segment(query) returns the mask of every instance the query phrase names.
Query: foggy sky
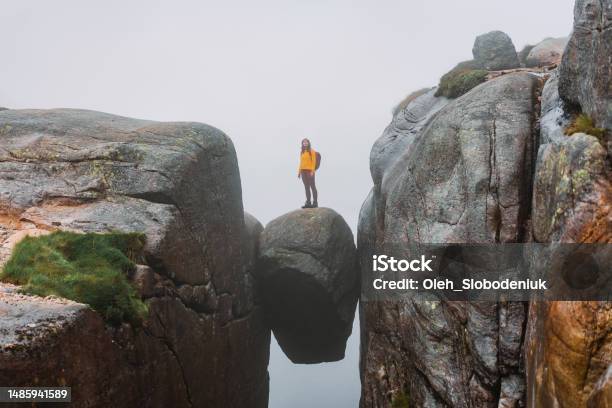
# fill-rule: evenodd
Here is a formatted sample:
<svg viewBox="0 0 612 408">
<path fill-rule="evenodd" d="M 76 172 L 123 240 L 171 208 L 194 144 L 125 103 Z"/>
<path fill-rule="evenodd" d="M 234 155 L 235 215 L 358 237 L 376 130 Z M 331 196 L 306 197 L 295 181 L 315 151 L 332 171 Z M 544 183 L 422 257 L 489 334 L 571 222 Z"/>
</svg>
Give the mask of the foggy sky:
<svg viewBox="0 0 612 408">
<path fill-rule="evenodd" d="M 544 38 L 569 35 L 572 23 L 573 0 L 537 0 L 410 1 L 388 0 L 352 1 L 293 0 L 281 1 L 163 1 L 3 0 L 0 7 L 0 36 L 3 45 L 0 60 L 0 106 L 11 108 L 43 108 L 66 107 L 91 109 L 138 118 L 169 121 L 183 120 L 205 122 L 222 130 L 232 138 L 238 153 L 245 209 L 264 223 L 299 206 L 305 201 L 301 182 L 296 178 L 300 140 L 307 136 L 324 157 L 317 178 L 320 205 L 332 207 L 344 216 L 355 232 L 358 210 L 372 185 L 368 164 L 369 148 L 391 119 L 392 107 L 411 91 L 436 84 L 440 76 L 462 60 L 470 59 L 474 36 L 497 28 L 510 34 L 518 51 L 527 43 L 536 43 Z M 351 337 L 347 358 L 339 364 L 293 367 L 274 344 L 271 361 L 271 408 L 354 407 L 358 398 L 358 336 Z"/>
</svg>

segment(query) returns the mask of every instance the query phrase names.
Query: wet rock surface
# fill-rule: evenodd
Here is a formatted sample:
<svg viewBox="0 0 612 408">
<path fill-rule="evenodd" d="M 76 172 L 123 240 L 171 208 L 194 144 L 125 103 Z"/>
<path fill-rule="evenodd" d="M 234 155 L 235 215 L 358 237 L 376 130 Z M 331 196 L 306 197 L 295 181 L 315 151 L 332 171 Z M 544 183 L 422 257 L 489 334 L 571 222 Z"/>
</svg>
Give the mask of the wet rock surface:
<svg viewBox="0 0 612 408">
<path fill-rule="evenodd" d="M 528 332 L 525 349 L 529 406 L 538 407 L 556 406 L 579 407 L 607 407 L 605 394 L 609 396 L 612 391 L 608 371 L 612 364 L 612 307 L 609 302 L 535 302 L 530 304 Z"/>
<path fill-rule="evenodd" d="M 489 81 L 428 116 L 426 125 L 411 133 L 411 137 L 397 146 L 388 163 L 381 161 L 380 146 L 373 147 L 373 163 L 385 163 L 371 168 L 375 185 L 360 210 L 358 234 L 358 256 L 363 273 L 369 273 L 370 255 L 391 250 L 396 256 L 401 243 L 500 242 L 612 243 L 612 229 L 609 142 L 580 132 L 568 137 L 563 133 L 573 114 L 580 110 L 594 118 L 596 126 L 609 127 L 610 107 L 610 18 L 612 6 L 609 1 L 578 0 L 575 9 L 575 26 L 558 70 L 551 71 L 562 52 L 562 39 L 548 39 L 531 50 L 530 68 L 508 70 L 515 63 L 507 62 L 489 74 Z M 610 405 L 612 354 L 610 305 L 606 302 L 448 302 L 433 298 L 429 301 L 369 302 L 360 303 L 362 407 L 389 407 L 393 402 L 408 399 L 411 406 L 436 407 L 604 407 Z M 478 38 L 473 53 L 482 66 L 502 53 L 493 51 L 486 57 L 485 49 L 500 49 L 511 41 L 498 34 Z"/>
<path fill-rule="evenodd" d="M 5 351 L 17 351 L 26 346 L 30 340 L 42 339 L 50 332 L 61 330 L 63 326 L 69 324 L 76 319 L 87 307 L 81 304 L 60 298 L 43 298 L 24 295 L 19 292 L 19 286 L 4 283 L 0 283 L 0 316 L 2 316 L 2 325 L 0 329 L 0 346 Z"/>
<path fill-rule="evenodd" d="M 525 356 L 527 379 L 527 400 L 530 406 L 566 406 L 605 407 L 611 405 L 612 385 L 609 378 L 612 365 L 612 316 L 609 302 L 534 302 L 530 304 L 527 335 L 525 342 Z M 560 135 L 556 128 L 543 123 L 543 136 L 536 165 L 533 202 L 533 234 L 536 241 L 543 242 L 568 243 L 612 243 L 612 192 L 609 156 L 605 146 L 596 137 L 580 133 L 569 136 Z M 574 31 L 559 71 L 559 92 L 567 102 L 580 104 L 589 114 L 605 116 L 600 108 L 606 104 L 601 82 L 610 66 L 592 66 L 600 63 L 598 52 L 610 53 L 601 42 L 605 33 L 596 28 L 605 21 L 601 19 L 611 7 L 611 2 L 585 2 L 580 0 L 576 2 Z M 552 117 L 563 117 L 565 104 L 543 102 L 543 113 Z M 555 106 L 554 110 L 544 113 L 544 106 Z M 595 47 L 587 51 L 586 45 Z"/>
<path fill-rule="evenodd" d="M 281 348 L 294 363 L 311 363 L 335 361 L 343 358 L 347 340 L 351 332 L 357 300 L 359 295 L 359 283 L 353 234 L 343 218 L 331 209 L 320 208 L 293 211 L 270 222 L 261 235 L 259 259 L 257 269 L 263 304 L 267 319 Z"/>
<path fill-rule="evenodd" d="M 413 143 L 408 154 L 388 169 L 385 177 L 392 181 L 384 186 L 385 206 L 378 209 L 384 213 L 384 235 L 386 240 L 400 242 L 410 241 L 431 243 L 454 242 L 517 242 L 525 232 L 523 223 L 526 217 L 526 208 L 521 206 L 529 195 L 529 187 L 519 181 L 531 174 L 529 157 L 534 154 L 535 142 L 532 130 L 536 118 L 534 109 L 540 84 L 538 79 L 526 72 L 504 76 L 481 85 L 443 108 Z"/>
<path fill-rule="evenodd" d="M 58 298 L 43 298 L 19 294 L 16 286 L 0 284 L 0 314 L 2 321 L 0 332 L 0 383 L 6 386 L 71 386 L 74 406 L 139 406 L 138 387 L 127 365 L 122 361 L 123 353 L 121 346 L 114 341 L 100 316 L 84 305 Z M 176 367 L 167 366 L 168 375 L 177 374 Z M 118 401 L 117 386 L 121 386 L 123 400 Z M 179 406 L 188 404 L 186 400 L 177 400 Z M 177 390 L 177 395 L 184 395 L 185 389 Z M 3 404 L 18 407 L 24 404 Z"/>
<path fill-rule="evenodd" d="M 595 384 L 593 388 L 587 401 L 587 407 L 591 408 L 600 407 L 606 407 L 612 405 L 612 365 L 609 365 L 606 371 L 601 375 L 599 379 Z"/>
<path fill-rule="evenodd" d="M 256 237 L 245 228 L 237 161 L 231 140 L 217 129 L 200 123 L 162 123 L 132 119 L 91 111 L 61 109 L 57 110 L 8 110 L 0 112 L 0 217 L 3 257 L 9 256 L 11 247 L 23 236 L 40 234 L 57 229 L 87 232 L 144 232 L 147 238 L 145 253 L 146 265 L 140 265 L 132 278 L 149 307 L 149 317 L 140 328 L 124 325 L 117 328 L 106 327 L 96 314 L 87 310 L 74 316 L 74 323 L 58 331 L 58 339 L 69 338 L 65 346 L 45 336 L 45 366 L 40 368 L 25 361 L 36 361 L 39 355 L 34 343 L 24 343 L 20 355 L 1 353 L 0 372 L 15 385 L 30 385 L 34 377 L 43 385 L 55 385 L 62 377 L 66 385 L 80 384 L 73 391 L 74 406 L 191 406 L 266 407 L 268 397 L 268 365 L 270 333 L 256 304 L 251 274 Z"/>
<path fill-rule="evenodd" d="M 521 242 L 528 234 L 530 187 L 520 180 L 530 180 L 536 144 L 533 128 L 536 121 L 540 79 L 527 73 L 517 73 L 499 77 L 477 87 L 469 93 L 449 103 L 435 114 L 425 128 L 417 134 L 403 156 L 386 169 L 383 179 L 389 181 L 376 187 L 363 205 L 359 221 L 359 254 L 364 274 L 372 273 L 364 262 L 373 251 L 401 257 L 398 244 L 466 242 L 480 243 Z M 410 395 L 410 405 L 432 407 L 477 407 L 516 406 L 524 401 L 524 379 L 522 375 L 520 354 L 526 313 L 523 303 L 468 302 L 414 301 L 407 299 L 401 302 L 367 302 L 361 306 L 361 339 L 362 407 L 386 407 L 400 394 Z"/>
<path fill-rule="evenodd" d="M 554 140 L 561 140 L 565 139 L 564 129 L 570 124 L 570 115 L 564 110 L 564 101 L 560 98 L 558 90 L 559 77 L 558 70 L 553 70 L 543 88 L 541 98 L 540 133 L 540 144 L 547 144 Z"/>
</svg>

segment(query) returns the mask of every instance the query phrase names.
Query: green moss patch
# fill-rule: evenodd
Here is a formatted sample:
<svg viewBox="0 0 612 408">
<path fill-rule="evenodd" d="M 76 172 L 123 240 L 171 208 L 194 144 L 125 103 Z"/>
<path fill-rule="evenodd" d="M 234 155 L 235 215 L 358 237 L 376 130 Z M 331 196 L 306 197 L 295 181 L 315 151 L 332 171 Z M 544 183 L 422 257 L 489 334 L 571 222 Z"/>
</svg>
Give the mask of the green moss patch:
<svg viewBox="0 0 612 408">
<path fill-rule="evenodd" d="M 485 82 L 489 71 L 479 69 L 477 63 L 473 61 L 464 61 L 455 67 L 441 78 L 435 96 L 444 96 L 450 98 L 456 98 L 466 93 L 481 83 Z"/>
<path fill-rule="evenodd" d="M 406 392 L 400 392 L 394 396 L 391 406 L 393 408 L 409 408 L 409 398 Z"/>
<path fill-rule="evenodd" d="M 607 129 L 595 127 L 594 123 L 591 117 L 583 113 L 576 116 L 568 126 L 566 127 L 565 132 L 566 135 L 572 135 L 576 133 L 583 133 L 594 136 L 601 141 L 604 137 Z"/>
<path fill-rule="evenodd" d="M 37 237 L 26 237 L 16 245 L 10 258 L 0 274 L 0 280 L 20 285 L 24 293 L 42 296 L 54 295 L 87 304 L 103 316 L 107 323 L 115 325 L 125 322 L 139 325 L 147 314 L 147 307 L 127 278 L 135 269 L 135 262 L 141 256 L 145 241 L 144 235 L 133 233 L 81 234 L 59 231 L 51 234 Z"/>
</svg>

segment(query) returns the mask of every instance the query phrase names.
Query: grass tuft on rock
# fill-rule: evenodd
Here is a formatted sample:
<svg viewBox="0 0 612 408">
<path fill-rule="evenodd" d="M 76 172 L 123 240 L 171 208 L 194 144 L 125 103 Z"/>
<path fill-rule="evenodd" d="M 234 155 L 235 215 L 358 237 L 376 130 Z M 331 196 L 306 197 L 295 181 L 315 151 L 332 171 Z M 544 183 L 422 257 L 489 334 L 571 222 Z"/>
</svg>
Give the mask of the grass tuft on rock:
<svg viewBox="0 0 612 408">
<path fill-rule="evenodd" d="M 435 97 L 444 96 L 448 98 L 457 98 L 465 94 L 478 85 L 486 81 L 488 71 L 478 68 L 476 62 L 472 61 L 464 61 L 455 67 L 441 78 Z"/>
<path fill-rule="evenodd" d="M 107 323 L 117 325 L 126 322 L 136 325 L 140 325 L 148 313 L 147 307 L 127 278 L 135 269 L 135 262 L 141 256 L 145 241 L 144 234 L 131 233 L 79 234 L 70 232 L 58 231 L 47 235 L 36 237 L 26 237 L 16 245 L 10 258 L 0 274 L 0 280 L 21 285 L 24 293 L 41 296 L 54 295 L 90 305 L 96 311 L 101 314 Z"/>
<path fill-rule="evenodd" d="M 576 133 L 585 133 L 596 137 L 601 141 L 604 137 L 607 129 L 595 127 L 594 123 L 591 117 L 586 114 L 582 113 L 575 117 L 572 121 L 566 128 L 564 133 L 569 136 L 570 136 Z"/>
</svg>

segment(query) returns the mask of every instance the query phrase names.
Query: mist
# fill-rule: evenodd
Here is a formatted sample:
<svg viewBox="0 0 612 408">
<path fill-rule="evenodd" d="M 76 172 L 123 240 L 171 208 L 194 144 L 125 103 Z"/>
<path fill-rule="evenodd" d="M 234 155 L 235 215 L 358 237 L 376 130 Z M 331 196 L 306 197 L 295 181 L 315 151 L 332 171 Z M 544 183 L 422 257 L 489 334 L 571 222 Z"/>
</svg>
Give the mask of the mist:
<svg viewBox="0 0 612 408">
<path fill-rule="evenodd" d="M 304 204 L 303 186 L 297 175 L 300 139 L 310 137 L 314 148 L 322 154 L 322 164 L 317 176 L 320 206 L 330 207 L 343 215 L 355 233 L 359 209 L 372 185 L 369 169 L 369 148 L 390 121 L 392 108 L 411 91 L 437 85 L 438 79 L 458 62 L 470 59 L 474 36 L 494 29 L 508 32 L 518 50 L 543 39 L 569 35 L 572 24 L 573 0 L 507 1 L 480 0 L 466 1 L 321 1 L 148 1 L 6 0 L 2 2 L 0 36 L 3 40 L 0 88 L 0 105 L 9 108 L 81 108 L 152 120 L 205 122 L 222 130 L 233 140 L 239 160 L 245 209 L 264 223 Z M 339 363 L 294 367 L 272 341 L 270 408 L 355 407 L 359 398 L 358 345 L 359 329 L 357 320 L 343 361 Z"/>
</svg>

